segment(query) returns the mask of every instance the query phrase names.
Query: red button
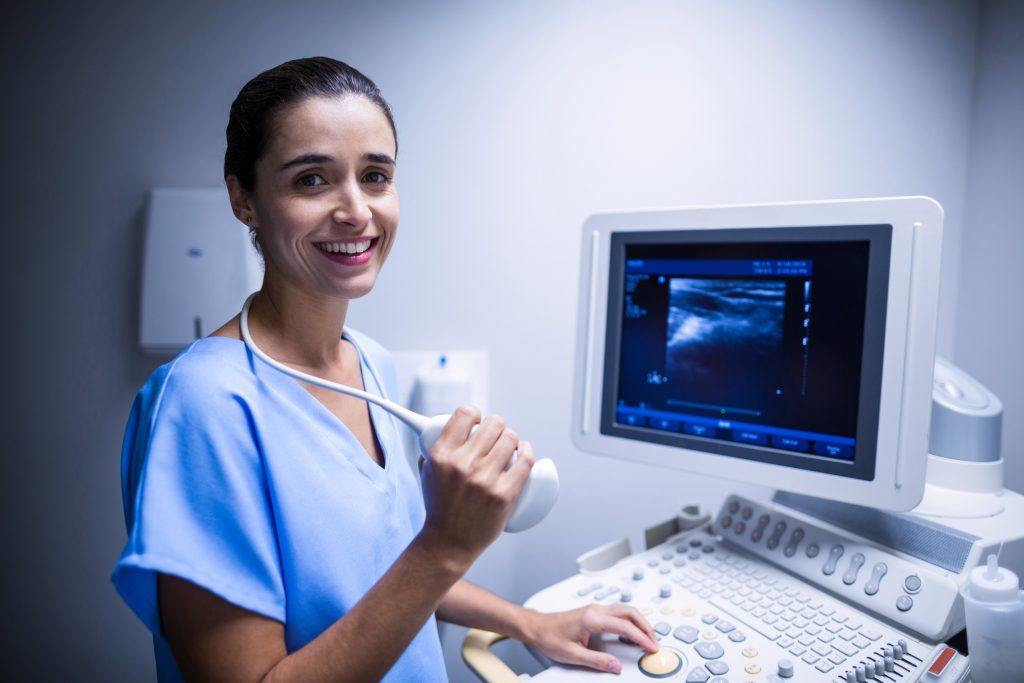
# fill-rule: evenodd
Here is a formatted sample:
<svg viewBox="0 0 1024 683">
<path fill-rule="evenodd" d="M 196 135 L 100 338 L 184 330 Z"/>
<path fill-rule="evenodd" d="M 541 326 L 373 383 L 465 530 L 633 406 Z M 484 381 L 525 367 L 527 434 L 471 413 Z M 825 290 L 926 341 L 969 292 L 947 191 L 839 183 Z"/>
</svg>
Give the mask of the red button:
<svg viewBox="0 0 1024 683">
<path fill-rule="evenodd" d="M 946 647 L 935 659 L 928 671 L 929 673 L 937 676 L 941 675 L 947 665 L 956 655 L 956 650 L 950 647 Z"/>
</svg>

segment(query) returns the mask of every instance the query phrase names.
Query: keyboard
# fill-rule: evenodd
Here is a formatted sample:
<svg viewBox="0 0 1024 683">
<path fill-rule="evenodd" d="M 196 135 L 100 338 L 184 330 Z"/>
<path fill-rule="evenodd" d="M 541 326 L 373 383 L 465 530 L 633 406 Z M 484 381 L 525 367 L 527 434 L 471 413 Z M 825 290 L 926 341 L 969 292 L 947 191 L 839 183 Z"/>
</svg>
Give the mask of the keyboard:
<svg viewBox="0 0 1024 683">
<path fill-rule="evenodd" d="M 706 529 L 679 534 L 644 552 L 624 558 L 605 570 L 578 574 L 536 593 L 525 605 L 543 611 L 573 609 L 584 605 L 621 603 L 635 606 L 655 628 L 661 646 L 677 654 L 680 665 L 669 673 L 653 675 L 640 669 L 643 650 L 608 633 L 595 638 L 590 645 L 611 652 L 623 663 L 622 681 L 666 680 L 699 683 L 822 681 L 833 683 L 856 683 L 861 681 L 914 682 L 921 678 L 946 647 L 917 638 L 912 633 L 876 619 Z M 602 673 L 554 664 L 530 680 L 542 682 L 593 680 Z"/>
</svg>

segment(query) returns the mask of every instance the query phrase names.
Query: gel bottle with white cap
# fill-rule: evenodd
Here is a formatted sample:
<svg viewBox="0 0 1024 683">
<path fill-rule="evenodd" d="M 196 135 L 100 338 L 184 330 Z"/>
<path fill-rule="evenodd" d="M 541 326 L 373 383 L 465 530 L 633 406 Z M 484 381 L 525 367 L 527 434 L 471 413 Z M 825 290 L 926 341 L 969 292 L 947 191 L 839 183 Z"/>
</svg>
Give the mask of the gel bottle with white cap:
<svg viewBox="0 0 1024 683">
<path fill-rule="evenodd" d="M 1021 654 L 1024 649 L 1024 591 L 1020 590 L 1017 576 L 1009 569 L 998 567 L 996 554 L 990 554 L 987 558 L 987 565 L 974 568 L 969 575 L 969 579 L 962 590 L 964 599 L 971 677 L 972 683 L 1001 683 L 1014 680 L 1021 680 Z"/>
</svg>

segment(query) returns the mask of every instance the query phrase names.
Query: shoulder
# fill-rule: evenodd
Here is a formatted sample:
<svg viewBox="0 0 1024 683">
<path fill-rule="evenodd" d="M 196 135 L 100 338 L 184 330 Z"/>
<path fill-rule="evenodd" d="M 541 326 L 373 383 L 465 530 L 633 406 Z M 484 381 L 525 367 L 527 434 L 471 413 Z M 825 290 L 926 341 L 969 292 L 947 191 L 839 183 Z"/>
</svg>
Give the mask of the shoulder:
<svg viewBox="0 0 1024 683">
<path fill-rule="evenodd" d="M 139 392 L 140 401 L 148 405 L 152 414 L 169 410 L 185 409 L 189 413 L 200 417 L 206 410 L 222 410 L 229 404 L 237 404 L 239 399 L 253 394 L 257 381 L 243 343 L 229 338 L 213 337 L 198 340 L 184 350 L 175 358 L 159 368 L 153 373 Z"/>
</svg>

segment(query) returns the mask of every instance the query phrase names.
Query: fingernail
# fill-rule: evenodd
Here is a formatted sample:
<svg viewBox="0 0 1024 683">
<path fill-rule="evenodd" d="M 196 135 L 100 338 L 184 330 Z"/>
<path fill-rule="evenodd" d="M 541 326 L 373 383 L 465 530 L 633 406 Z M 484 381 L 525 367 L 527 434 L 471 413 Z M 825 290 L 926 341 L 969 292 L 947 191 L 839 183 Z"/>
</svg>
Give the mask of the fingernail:
<svg viewBox="0 0 1024 683">
<path fill-rule="evenodd" d="M 613 659 L 609 661 L 609 662 L 607 667 L 608 671 L 614 674 L 620 674 L 622 669 L 621 663 L 617 659 Z"/>
</svg>

